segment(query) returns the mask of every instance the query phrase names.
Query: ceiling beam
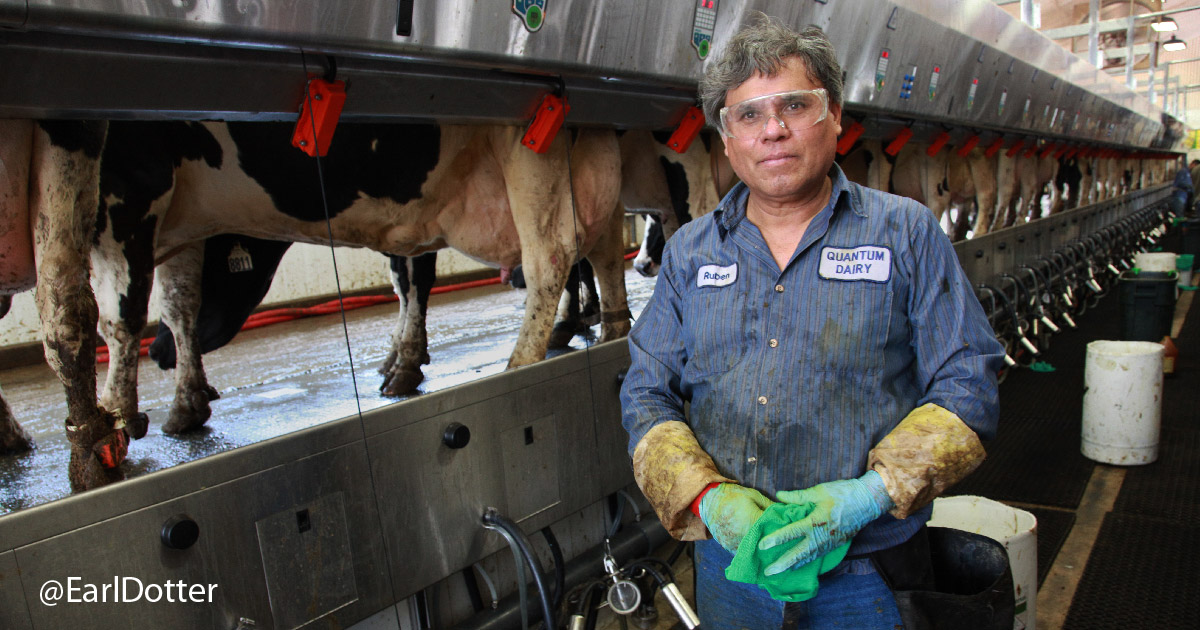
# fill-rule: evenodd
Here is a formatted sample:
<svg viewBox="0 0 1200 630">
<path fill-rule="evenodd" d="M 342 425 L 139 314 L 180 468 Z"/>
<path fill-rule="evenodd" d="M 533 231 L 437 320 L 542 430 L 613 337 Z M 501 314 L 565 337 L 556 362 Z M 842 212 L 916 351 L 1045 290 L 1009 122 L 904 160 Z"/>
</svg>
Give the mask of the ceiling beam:
<svg viewBox="0 0 1200 630">
<path fill-rule="evenodd" d="M 1085 36 L 1089 35 L 1090 23 L 1081 24 L 1051 29 L 1043 29 L 1041 33 L 1052 39 L 1062 39 Z M 1098 33 L 1123 31 L 1128 28 L 1128 17 L 1097 21 Z M 1164 11 L 1135 15 L 1135 22 L 1141 22 L 1153 18 L 1200 9 L 1200 6 L 1192 6 Z"/>
</svg>

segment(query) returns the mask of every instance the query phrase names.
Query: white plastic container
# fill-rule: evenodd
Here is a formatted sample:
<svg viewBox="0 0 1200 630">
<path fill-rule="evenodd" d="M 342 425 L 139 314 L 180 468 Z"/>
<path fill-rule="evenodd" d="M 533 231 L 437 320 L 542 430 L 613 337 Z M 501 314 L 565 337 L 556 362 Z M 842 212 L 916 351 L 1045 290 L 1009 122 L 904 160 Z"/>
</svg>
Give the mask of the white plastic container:
<svg viewBox="0 0 1200 630">
<path fill-rule="evenodd" d="M 1140 268 L 1144 272 L 1171 272 L 1176 271 L 1176 254 L 1169 252 L 1141 252 L 1136 254 L 1135 263 L 1135 267 Z"/>
<path fill-rule="evenodd" d="M 1157 458 L 1161 421 L 1164 347 L 1159 343 L 1140 341 L 1101 341 L 1088 343 L 1085 366 L 1085 391 L 1082 408 L 1082 436 L 1081 451 L 1084 456 L 1101 463 L 1125 465 L 1136 465 L 1154 462 Z"/>
<path fill-rule="evenodd" d="M 1037 520 L 1031 513 L 984 497 L 966 495 L 939 498 L 934 501 L 930 526 L 953 528 L 983 535 L 1004 545 L 1007 551 L 1014 581 L 1015 605 L 1014 630 L 1031 630 L 1035 628 L 1037 591 Z"/>
</svg>

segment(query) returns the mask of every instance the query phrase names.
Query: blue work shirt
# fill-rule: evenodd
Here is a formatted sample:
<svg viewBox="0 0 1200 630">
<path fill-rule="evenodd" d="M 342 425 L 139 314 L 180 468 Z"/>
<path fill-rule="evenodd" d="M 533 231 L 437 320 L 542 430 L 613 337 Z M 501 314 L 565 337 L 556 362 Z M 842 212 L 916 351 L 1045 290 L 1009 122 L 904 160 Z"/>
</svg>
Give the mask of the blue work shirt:
<svg viewBox="0 0 1200 630">
<path fill-rule="evenodd" d="M 749 189 L 738 183 L 713 212 L 683 226 L 666 244 L 655 291 L 629 335 L 632 364 L 621 389 L 623 424 L 630 435 L 629 453 L 653 425 L 674 420 L 687 422 L 722 474 L 769 495 L 864 474 L 869 451 L 918 406 L 932 402 L 956 414 L 985 441 L 995 435 L 998 412 L 997 373 L 1004 355 L 949 241 L 930 210 L 917 202 L 851 183 L 835 163 L 829 173 L 833 183 L 830 201 L 812 220 L 786 268 L 781 272 L 758 228 L 745 217 Z M 930 506 L 901 521 L 886 514 L 859 533 L 849 553 L 864 553 L 902 543 L 929 518 Z M 689 419 L 684 416 L 684 402 L 690 402 Z"/>
</svg>

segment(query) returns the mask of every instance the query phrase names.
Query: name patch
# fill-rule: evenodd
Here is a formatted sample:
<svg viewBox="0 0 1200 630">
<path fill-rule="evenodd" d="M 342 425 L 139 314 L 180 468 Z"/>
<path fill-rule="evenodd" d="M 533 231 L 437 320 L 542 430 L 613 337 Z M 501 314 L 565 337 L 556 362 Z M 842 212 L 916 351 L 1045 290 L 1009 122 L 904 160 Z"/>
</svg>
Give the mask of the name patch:
<svg viewBox="0 0 1200 630">
<path fill-rule="evenodd" d="M 885 247 L 875 246 L 862 246 L 853 248 L 824 247 L 821 252 L 819 271 L 820 277 L 832 280 L 886 282 L 890 279 L 891 259 L 891 250 Z"/>
<path fill-rule="evenodd" d="M 728 266 L 706 265 L 699 268 L 697 276 L 697 287 L 712 286 L 726 286 L 731 284 L 736 281 L 738 268 L 736 263 Z"/>
</svg>

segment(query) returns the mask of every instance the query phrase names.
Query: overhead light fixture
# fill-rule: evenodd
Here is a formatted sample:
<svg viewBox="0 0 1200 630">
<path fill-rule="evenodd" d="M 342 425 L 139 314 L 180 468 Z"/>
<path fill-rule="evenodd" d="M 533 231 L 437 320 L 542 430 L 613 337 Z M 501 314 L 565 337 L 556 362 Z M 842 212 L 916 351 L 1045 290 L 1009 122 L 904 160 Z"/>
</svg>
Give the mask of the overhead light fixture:
<svg viewBox="0 0 1200 630">
<path fill-rule="evenodd" d="M 1162 44 L 1164 50 L 1171 52 L 1186 50 L 1186 43 L 1173 35 L 1170 39 Z"/>
<path fill-rule="evenodd" d="M 1154 31 L 1161 32 L 1176 31 L 1178 28 L 1178 24 L 1170 17 L 1162 17 L 1162 18 L 1151 23 L 1151 27 Z"/>
</svg>

